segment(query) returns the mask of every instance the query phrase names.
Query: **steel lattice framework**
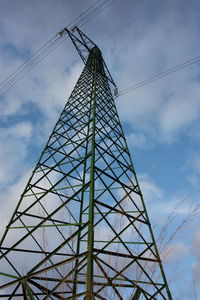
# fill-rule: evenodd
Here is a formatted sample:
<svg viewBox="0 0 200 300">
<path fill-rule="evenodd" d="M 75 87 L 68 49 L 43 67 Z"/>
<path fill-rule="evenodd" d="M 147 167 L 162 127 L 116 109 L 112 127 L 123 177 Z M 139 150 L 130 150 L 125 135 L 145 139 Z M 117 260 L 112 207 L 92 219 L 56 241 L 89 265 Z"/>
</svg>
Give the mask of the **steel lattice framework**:
<svg viewBox="0 0 200 300">
<path fill-rule="evenodd" d="M 93 42 L 77 28 L 75 33 L 65 28 L 60 34 L 68 34 L 76 47 L 84 62 L 85 66 L 71 95 L 53 130 L 37 164 L 6 229 L 0 244 L 1 272 L 0 298 L 9 299 L 99 299 L 105 300 L 112 299 L 172 299 L 167 283 L 141 192 L 111 91 L 110 84 L 115 84 L 106 66 L 99 49 Z"/>
</svg>

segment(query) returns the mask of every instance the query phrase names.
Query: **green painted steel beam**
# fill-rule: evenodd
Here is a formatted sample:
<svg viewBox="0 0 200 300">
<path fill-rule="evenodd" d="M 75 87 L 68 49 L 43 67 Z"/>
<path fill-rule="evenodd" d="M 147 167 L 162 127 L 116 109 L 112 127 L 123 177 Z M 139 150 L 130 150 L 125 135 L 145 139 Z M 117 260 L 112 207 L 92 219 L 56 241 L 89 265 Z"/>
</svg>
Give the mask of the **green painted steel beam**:
<svg viewBox="0 0 200 300">
<path fill-rule="evenodd" d="M 93 267 L 94 269 L 93 260 L 94 235 L 94 204 L 95 198 L 94 200 L 95 192 L 95 139 L 96 129 L 95 131 L 96 121 L 96 87 L 97 73 L 96 75 L 97 69 L 97 64 L 98 62 L 94 54 L 95 53 L 91 53 L 91 63 L 89 60 L 89 63 L 93 64 L 93 74 L 92 85 L 91 108 L 91 113 L 92 127 L 91 129 L 92 133 L 91 150 L 90 173 L 90 182 L 89 203 L 88 226 L 88 236 L 87 247 L 88 251 L 87 266 L 87 273 L 86 296 L 86 300 L 93 300 L 94 296 L 93 295 Z"/>
<path fill-rule="evenodd" d="M 75 39 L 75 32 L 70 36 L 77 50 L 84 58 L 85 66 L 45 146 L 3 235 L 0 246 L 0 258 L 3 262 L 5 269 L 1 269 L 0 276 L 5 284 L 0 288 L 5 289 L 0 295 L 9 300 L 13 300 L 17 297 L 21 299 L 81 299 L 89 300 L 98 299 L 104 300 L 113 298 L 124 300 L 128 294 L 135 300 L 144 299 L 159 299 L 172 300 L 171 295 L 148 216 L 147 210 L 133 165 L 126 140 L 109 84 L 109 75 L 100 51 L 91 40 L 79 31 L 79 39 Z M 36 259 L 27 262 L 27 267 L 23 266 L 23 255 L 29 257 L 34 254 Z M 12 258 L 16 256 L 16 251 L 18 256 L 22 255 L 20 268 Z M 17 229 L 20 236 L 13 239 L 12 229 Z M 27 269 L 24 276 L 20 276 L 22 268 Z M 139 271 L 131 273 L 131 268 Z M 87 53 L 83 53 L 82 45 Z"/>
<path fill-rule="evenodd" d="M 71 223 L 67 224 L 63 224 L 47 225 L 43 225 L 39 226 L 39 228 L 52 227 L 58 227 L 63 226 L 61 227 L 66 226 L 78 226 L 86 224 L 84 223 Z M 33 226 L 33 225 L 31 226 L 21 226 L 9 227 L 9 229 L 16 229 L 31 228 L 36 228 L 34 227 L 38 225 Z"/>
<path fill-rule="evenodd" d="M 122 244 L 122 242 L 120 241 L 109 241 L 109 240 L 107 241 L 103 240 L 105 241 L 101 240 L 103 241 L 99 240 L 94 240 L 94 243 L 103 243 L 116 244 L 114 243 L 118 244 Z M 124 244 L 129 244 L 144 245 L 148 245 L 146 244 L 150 245 L 153 245 L 153 243 L 137 242 L 135 242 L 123 241 Z M 87 242 L 87 240 L 81 240 L 81 242 Z"/>
<path fill-rule="evenodd" d="M 0 271 L 0 275 L 7 277 L 13 278 L 14 279 L 18 279 L 18 277 L 13 275 L 1 272 Z"/>
</svg>

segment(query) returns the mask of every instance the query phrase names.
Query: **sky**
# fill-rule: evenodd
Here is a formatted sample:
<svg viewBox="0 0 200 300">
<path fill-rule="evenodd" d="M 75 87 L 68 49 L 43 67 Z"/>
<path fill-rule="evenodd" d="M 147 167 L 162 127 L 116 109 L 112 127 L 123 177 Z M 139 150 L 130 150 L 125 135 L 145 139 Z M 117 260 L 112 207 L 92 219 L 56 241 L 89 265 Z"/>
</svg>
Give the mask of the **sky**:
<svg viewBox="0 0 200 300">
<path fill-rule="evenodd" d="M 200 299 L 200 224 L 199 218 L 200 210 L 200 156 L 199 151 L 200 139 L 200 63 L 195 63 L 170 75 L 155 81 L 116 98 L 117 107 L 135 167 L 164 264 L 173 299 L 178 300 Z M 200 52 L 200 2 L 196 0 L 187 1 L 183 0 L 116 0 L 108 7 L 80 28 L 100 47 L 107 65 L 120 92 L 125 89 L 181 63 L 198 56 Z M 83 68 L 83 63 L 68 38 L 15 85 L 0 97 L 0 199 L 1 203 L 0 220 L 0 232 L 2 233 L 30 175 L 30 170 L 38 158 Z M 0 0 L 0 83 L 46 42 L 77 17 L 87 8 L 95 2 L 94 0 L 45 0 L 41 1 L 37 0 Z"/>
</svg>

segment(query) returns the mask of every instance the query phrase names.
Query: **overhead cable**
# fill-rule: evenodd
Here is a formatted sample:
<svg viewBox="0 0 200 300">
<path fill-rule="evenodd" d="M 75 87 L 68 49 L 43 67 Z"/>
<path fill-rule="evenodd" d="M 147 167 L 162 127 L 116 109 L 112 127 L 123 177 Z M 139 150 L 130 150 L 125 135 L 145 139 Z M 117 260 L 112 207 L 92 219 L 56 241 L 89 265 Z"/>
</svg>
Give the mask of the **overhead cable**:
<svg viewBox="0 0 200 300">
<path fill-rule="evenodd" d="M 8 76 L 5 80 L 0 83 L 0 96 L 10 89 L 19 80 L 26 75 L 26 73 L 33 69 L 35 66 L 62 43 L 66 40 L 67 36 L 62 36 L 58 33 L 51 39 L 47 42 L 39 49 L 29 58 L 18 68 Z M 73 24 L 80 27 L 84 25 L 88 22 L 98 14 L 104 10 L 114 2 L 117 0 L 105 0 L 102 2 L 99 0 L 94 3 L 76 18 L 70 23 L 69 23 L 67 27 L 70 28 Z M 0 187 L 0 195 L 7 191 L 8 189 L 20 179 L 32 169 L 34 165 L 30 165 L 25 169 L 20 171 L 15 177 L 8 180 L 7 184 Z"/>
<path fill-rule="evenodd" d="M 58 33 L 51 39 L 47 42 L 29 58 L 19 67 L 13 72 L 3 81 L 0 84 L 0 96 L 4 95 L 6 92 L 31 70 L 48 55 L 54 50 L 62 43 L 66 40 L 67 36 L 65 35 L 61 35 Z M 68 24 L 67 28 L 71 29 L 74 26 L 82 26 L 88 22 L 98 14 L 117 0 L 105 0 L 102 2 L 99 0 L 94 3 L 71 22 Z"/>
<path fill-rule="evenodd" d="M 199 62 L 200 62 L 200 56 L 198 56 L 196 57 L 191 59 L 187 61 L 177 65 L 167 70 L 157 74 L 139 82 L 134 85 L 131 86 L 123 90 L 119 91 L 118 96 L 120 96 L 130 92 L 143 86 L 151 83 L 152 82 L 169 75 L 179 70 L 196 63 Z"/>
</svg>

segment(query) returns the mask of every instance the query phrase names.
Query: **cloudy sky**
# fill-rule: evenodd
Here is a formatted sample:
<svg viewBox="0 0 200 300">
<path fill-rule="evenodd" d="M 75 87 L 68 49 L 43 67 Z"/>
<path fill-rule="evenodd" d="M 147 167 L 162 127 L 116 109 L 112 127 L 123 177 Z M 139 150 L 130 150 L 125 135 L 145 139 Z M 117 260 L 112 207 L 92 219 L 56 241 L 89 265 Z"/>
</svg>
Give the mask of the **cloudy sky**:
<svg viewBox="0 0 200 300">
<path fill-rule="evenodd" d="M 145 197 L 150 216 L 164 261 L 168 279 L 174 299 L 200 299 L 200 233 L 199 211 L 200 198 L 200 156 L 199 151 L 200 141 L 200 63 L 195 63 L 170 75 L 133 90 L 116 98 L 116 103 L 141 186 Z M 200 2 L 196 0 L 115 0 L 110 6 L 80 27 L 101 49 L 108 67 L 120 92 L 140 82 L 200 55 Z M 32 168 L 44 146 L 47 139 L 83 67 L 82 62 L 68 38 L 15 85 L 0 97 L 0 199 L 1 203 L 0 220 L 0 228 L 2 232 L 25 184 Z M 79 1 L 75 0 L 0 0 L 0 83 L 7 77 L 38 49 L 96 1 L 92 0 Z"/>
</svg>

